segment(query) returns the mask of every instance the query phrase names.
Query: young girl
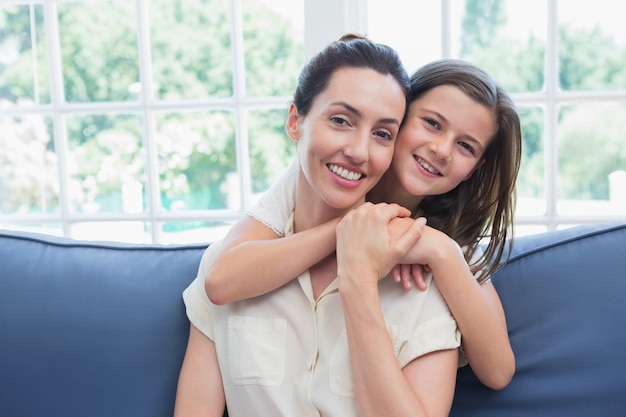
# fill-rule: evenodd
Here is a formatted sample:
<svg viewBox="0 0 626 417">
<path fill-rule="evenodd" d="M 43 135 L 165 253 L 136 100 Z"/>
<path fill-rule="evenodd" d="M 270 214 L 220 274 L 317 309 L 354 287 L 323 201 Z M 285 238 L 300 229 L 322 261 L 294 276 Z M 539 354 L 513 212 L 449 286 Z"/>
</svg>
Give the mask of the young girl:
<svg viewBox="0 0 626 417">
<path fill-rule="evenodd" d="M 394 202 L 411 209 L 413 216 L 425 216 L 430 226 L 443 232 L 461 245 L 472 273 L 437 273 L 434 277 L 463 334 L 463 349 L 468 362 L 481 381 L 492 389 L 501 389 L 509 383 L 515 371 L 514 356 L 509 342 L 504 314 L 499 298 L 489 278 L 499 265 L 514 215 L 514 189 L 521 157 L 521 130 L 519 117 L 509 96 L 487 73 L 472 64 L 456 60 L 441 60 L 423 66 L 411 78 L 410 106 L 397 140 L 391 168 L 367 196 L 371 202 Z M 279 287 L 335 250 L 337 219 L 315 228 L 280 239 L 288 212 L 293 209 L 293 193 L 297 164 L 292 163 L 280 179 L 231 230 L 224 240 L 221 251 L 207 277 L 206 290 L 212 301 L 220 304 L 255 296 Z M 394 270 L 394 279 L 410 286 L 406 267 L 402 273 Z M 478 243 L 488 237 L 485 253 L 480 252 Z M 403 259 L 402 263 L 414 263 L 416 256 Z M 418 272 L 416 281 L 422 291 L 424 287 Z"/>
<path fill-rule="evenodd" d="M 273 416 L 318 415 L 357 416 L 380 415 L 443 416 L 448 414 L 453 396 L 460 335 L 455 322 L 436 285 L 427 278 L 428 289 L 408 292 L 389 280 L 378 281 L 419 239 L 424 222 L 411 222 L 410 228 L 385 240 L 390 246 L 377 251 L 378 258 L 369 260 L 367 270 L 343 255 L 340 262 L 331 254 L 294 279 L 264 295 L 219 306 L 209 302 L 204 289 L 205 276 L 219 248 L 219 243 L 210 246 L 203 256 L 197 278 L 184 292 L 187 313 L 192 323 L 188 345 L 179 380 L 175 415 L 222 415 L 225 395 L 229 416 Z M 409 82 L 394 50 L 360 38 L 348 37 L 322 50 L 301 73 L 293 104 L 289 108 L 286 130 L 290 137 L 298 142 L 298 164 L 294 197 L 295 207 L 286 222 L 286 234 L 304 231 L 344 215 L 364 203 L 366 194 L 380 179 L 391 163 L 393 147 L 405 111 Z M 396 205 L 378 205 L 376 212 L 384 224 L 400 216 L 408 216 L 411 212 Z M 347 219 L 340 240 L 348 245 L 354 240 Z M 364 326 L 361 317 L 376 317 L 378 327 Z M 449 262 L 466 265 L 462 255 L 458 252 Z M 366 277 L 370 279 L 362 285 L 354 285 Z M 432 262 L 427 254 L 420 262 Z"/>
</svg>

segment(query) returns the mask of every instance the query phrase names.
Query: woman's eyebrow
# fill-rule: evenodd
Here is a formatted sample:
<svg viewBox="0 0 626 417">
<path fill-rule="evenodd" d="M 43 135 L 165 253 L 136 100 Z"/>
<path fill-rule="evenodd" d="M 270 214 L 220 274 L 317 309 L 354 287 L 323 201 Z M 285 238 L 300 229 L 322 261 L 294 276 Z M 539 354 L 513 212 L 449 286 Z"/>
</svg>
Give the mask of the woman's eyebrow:
<svg viewBox="0 0 626 417">
<path fill-rule="evenodd" d="M 358 117 L 362 117 L 362 113 L 360 111 L 349 104 L 345 102 L 341 101 L 337 102 L 330 103 L 333 105 L 337 105 L 343 107 L 347 110 L 352 113 Z M 378 120 L 380 123 L 391 124 L 395 124 L 399 126 L 400 126 L 400 122 L 398 119 L 394 118 L 383 118 Z"/>
</svg>

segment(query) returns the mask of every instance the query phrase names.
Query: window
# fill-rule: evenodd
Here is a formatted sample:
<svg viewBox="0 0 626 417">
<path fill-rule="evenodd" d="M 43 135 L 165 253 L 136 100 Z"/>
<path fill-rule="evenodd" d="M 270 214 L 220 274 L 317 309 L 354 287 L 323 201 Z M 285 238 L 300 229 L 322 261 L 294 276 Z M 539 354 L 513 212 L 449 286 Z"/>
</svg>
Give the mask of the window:
<svg viewBox="0 0 626 417">
<path fill-rule="evenodd" d="M 580 0 L 465 0 L 407 3 L 400 0 L 368 0 L 368 34 L 374 39 L 388 43 L 398 49 L 409 71 L 431 60 L 443 57 L 459 58 L 474 62 L 489 71 L 511 93 L 521 115 L 524 140 L 524 151 L 518 185 L 518 200 L 516 220 L 516 233 L 529 233 L 584 223 L 626 219 L 626 133 L 626 74 L 623 69 L 626 62 L 626 29 L 620 16 L 611 12 L 611 0 L 599 0 L 592 3 Z M 403 27 L 402 31 L 388 30 L 392 27 Z"/>
<path fill-rule="evenodd" d="M 399 0 L 3 0 L 0 9 L 0 226 L 82 238 L 164 243 L 212 241 L 222 236 L 235 219 L 266 189 L 296 152 L 284 133 L 285 112 L 301 67 L 310 55 L 345 32 L 365 33 L 398 49 L 409 72 L 430 60 L 445 57 L 464 58 L 486 68 L 511 92 L 523 119 L 524 153 L 518 188 L 517 233 L 528 233 L 590 222 L 626 219 L 626 147 L 622 146 L 626 129 L 626 31 L 617 13 L 610 13 L 612 0 L 598 0 L 591 4 L 581 0 L 451 0 L 406 2 Z"/>
<path fill-rule="evenodd" d="M 218 238 L 255 198 L 279 174 L 295 152 L 295 145 L 285 138 L 284 125 L 287 105 L 304 61 L 303 1 L 209 0 L 116 0 L 82 1 L 4 1 L 0 7 L 0 194 L 0 225 L 80 238 L 148 242 L 210 241 Z"/>
</svg>

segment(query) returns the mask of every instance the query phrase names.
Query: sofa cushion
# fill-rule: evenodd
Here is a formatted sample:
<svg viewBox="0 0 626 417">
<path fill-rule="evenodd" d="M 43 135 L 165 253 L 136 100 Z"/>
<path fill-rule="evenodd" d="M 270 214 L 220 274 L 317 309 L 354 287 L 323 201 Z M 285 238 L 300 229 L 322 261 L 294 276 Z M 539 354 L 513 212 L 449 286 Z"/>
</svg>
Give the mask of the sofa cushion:
<svg viewBox="0 0 626 417">
<path fill-rule="evenodd" d="M 465 367 L 459 372 L 455 399 L 451 416 L 550 417 L 559 416 L 580 417 L 624 415 L 624 402 L 626 391 L 626 224 L 580 226 L 575 228 L 518 238 L 515 243 L 508 265 L 493 276 L 493 282 L 500 296 L 505 310 L 511 343 L 516 356 L 516 373 L 510 385 L 501 391 L 492 391 L 479 383 L 469 367 Z"/>
<path fill-rule="evenodd" d="M 111 416 L 154 417 L 172 415 L 178 374 L 184 354 L 189 327 L 181 295 L 184 289 L 195 278 L 199 261 L 206 245 L 171 246 L 79 242 L 63 238 L 16 232 L 0 232 L 0 415 L 5 417 L 68 416 Z"/>
</svg>

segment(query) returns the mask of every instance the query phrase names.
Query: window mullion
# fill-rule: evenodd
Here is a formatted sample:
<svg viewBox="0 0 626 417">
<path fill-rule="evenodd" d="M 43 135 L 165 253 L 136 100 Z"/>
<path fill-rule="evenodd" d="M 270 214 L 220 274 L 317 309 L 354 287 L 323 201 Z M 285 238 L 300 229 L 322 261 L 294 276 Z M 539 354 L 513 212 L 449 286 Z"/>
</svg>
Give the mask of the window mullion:
<svg viewBox="0 0 626 417">
<path fill-rule="evenodd" d="M 150 46 L 150 29 L 148 11 L 148 6 L 146 0 L 136 0 L 138 31 L 139 67 L 140 75 L 141 93 L 140 97 L 143 117 L 143 138 L 142 143 L 145 149 L 146 159 L 147 180 L 145 184 L 146 189 L 148 216 L 152 241 L 157 243 L 161 243 L 161 229 L 157 220 L 157 215 L 160 211 L 160 182 L 158 164 L 158 156 L 156 140 L 156 130 L 154 113 L 151 107 L 155 100 L 153 95 L 152 80 L 152 62 Z"/>
<path fill-rule="evenodd" d="M 549 230 L 555 229 L 558 220 L 557 211 L 558 147 L 557 139 L 558 119 L 559 72 L 558 51 L 558 18 L 556 0 L 548 0 L 547 5 L 548 22 L 545 58 L 546 101 L 545 116 L 545 179 L 546 221 Z"/>
<path fill-rule="evenodd" d="M 251 180 L 250 163 L 248 151 L 249 147 L 248 126 L 248 108 L 244 105 L 247 94 L 245 76 L 245 57 L 244 48 L 242 0 L 231 0 L 231 34 L 233 69 L 233 91 L 235 102 L 235 116 L 236 124 L 235 129 L 237 176 L 239 185 L 240 207 L 241 211 L 248 206 L 251 200 L 250 194 L 251 184 Z"/>
<path fill-rule="evenodd" d="M 55 150 L 58 160 L 59 188 L 60 220 L 65 237 L 71 235 L 70 221 L 69 190 L 69 175 L 67 170 L 68 150 L 67 131 L 63 112 L 65 105 L 65 98 L 64 94 L 59 31 L 58 10 L 55 2 L 48 1 L 44 3 L 44 17 L 46 36 L 48 42 L 51 98 L 53 122 L 53 137 Z"/>
</svg>

